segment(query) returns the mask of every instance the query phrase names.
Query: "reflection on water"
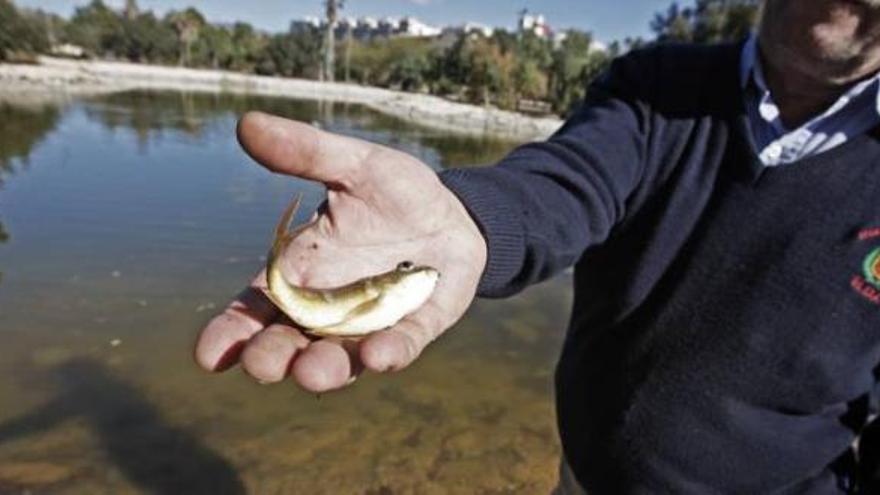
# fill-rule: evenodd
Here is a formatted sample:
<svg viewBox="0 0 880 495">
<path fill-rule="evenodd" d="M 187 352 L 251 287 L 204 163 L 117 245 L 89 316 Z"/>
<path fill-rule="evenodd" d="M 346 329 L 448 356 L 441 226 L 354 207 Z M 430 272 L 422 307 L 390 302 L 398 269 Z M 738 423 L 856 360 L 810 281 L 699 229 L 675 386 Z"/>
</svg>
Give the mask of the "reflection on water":
<svg viewBox="0 0 880 495">
<path fill-rule="evenodd" d="M 0 100 L 0 187 L 2 187 L 5 177 L 14 173 L 16 162 L 26 164 L 31 151 L 46 135 L 54 129 L 60 116 L 59 110 L 51 105 L 13 105 Z M 9 241 L 9 235 L 0 220 L 0 244 Z M 2 282 L 2 271 L 0 271 L 0 282 Z"/>
<path fill-rule="evenodd" d="M 478 302 L 462 322 L 430 348 L 410 370 L 391 376 L 364 376 L 352 389 L 315 398 L 287 384 L 261 388 L 237 371 L 209 377 L 196 369 L 189 356 L 195 333 L 261 265 L 276 217 L 296 191 L 305 193 L 304 216 L 322 200 L 323 190 L 312 183 L 271 175 L 249 162 L 234 140 L 235 121 L 245 110 L 264 110 L 406 150 L 436 168 L 493 162 L 512 147 L 512 143 L 458 138 L 402 123 L 357 106 L 238 96 L 167 93 L 128 93 L 74 100 L 55 105 L 0 106 L 0 177 L 5 178 L 0 191 L 0 239 L 12 235 L 0 249 L 0 268 L 4 271 L 0 296 L 0 376 L 0 449 L 0 493 L 392 493 L 546 493 L 554 482 L 558 452 L 551 396 L 551 376 L 570 299 L 567 279 L 557 279 L 508 302 Z"/>
<path fill-rule="evenodd" d="M 36 105 L 22 106 L 0 101 L 0 182 L 4 176 L 12 173 L 14 169 L 14 163 L 16 159 L 23 163 L 27 163 L 31 150 L 44 139 L 47 134 L 54 130 L 60 115 L 58 108 L 50 105 Z"/>
</svg>

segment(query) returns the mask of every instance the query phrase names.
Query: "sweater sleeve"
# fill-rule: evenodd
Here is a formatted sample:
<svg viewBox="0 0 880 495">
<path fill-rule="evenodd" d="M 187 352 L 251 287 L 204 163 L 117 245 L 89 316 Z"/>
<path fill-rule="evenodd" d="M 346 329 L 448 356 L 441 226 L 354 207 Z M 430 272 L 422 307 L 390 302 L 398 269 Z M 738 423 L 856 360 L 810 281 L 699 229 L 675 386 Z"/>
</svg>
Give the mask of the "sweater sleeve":
<svg viewBox="0 0 880 495">
<path fill-rule="evenodd" d="M 650 88 L 649 65 L 633 54 L 615 61 L 609 70 L 589 88 L 587 97 L 577 112 L 548 140 L 519 147 L 493 167 L 448 170 L 441 173 L 441 179 L 462 201 L 484 234 L 488 247 L 488 260 L 477 294 L 484 297 L 502 297 L 511 295 L 574 264 L 588 247 L 603 242 L 626 213 L 627 199 L 637 186 L 643 174 L 650 122 L 644 88 Z"/>
</svg>

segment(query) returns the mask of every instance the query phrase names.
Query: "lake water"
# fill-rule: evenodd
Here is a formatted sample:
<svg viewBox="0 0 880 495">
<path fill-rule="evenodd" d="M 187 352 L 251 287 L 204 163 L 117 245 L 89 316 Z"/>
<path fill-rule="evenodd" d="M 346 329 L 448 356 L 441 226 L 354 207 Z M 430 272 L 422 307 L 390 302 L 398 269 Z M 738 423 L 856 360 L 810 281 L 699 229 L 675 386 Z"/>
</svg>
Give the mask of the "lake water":
<svg viewBox="0 0 880 495">
<path fill-rule="evenodd" d="M 239 149 L 233 135 L 236 119 L 244 110 L 260 109 L 406 150 L 436 168 L 480 165 L 498 159 L 515 144 L 451 136 L 397 121 L 359 107 L 277 99 L 166 93 L 131 93 L 48 102 L 38 98 L 6 98 L 0 104 L 0 492 L 2 493 L 96 494 L 101 493 L 362 494 L 547 493 L 555 483 L 559 451 L 552 398 L 552 376 L 571 302 L 568 277 L 558 278 L 507 301 L 478 301 L 463 321 L 432 345 L 414 366 L 394 376 L 364 376 L 350 389 L 315 397 L 288 383 L 261 387 L 235 369 L 221 375 L 204 374 L 192 363 L 191 350 L 196 333 L 261 266 L 278 214 L 296 192 L 304 191 L 307 211 L 322 199 L 322 189 L 314 184 L 272 175 L 252 163 Z"/>
</svg>

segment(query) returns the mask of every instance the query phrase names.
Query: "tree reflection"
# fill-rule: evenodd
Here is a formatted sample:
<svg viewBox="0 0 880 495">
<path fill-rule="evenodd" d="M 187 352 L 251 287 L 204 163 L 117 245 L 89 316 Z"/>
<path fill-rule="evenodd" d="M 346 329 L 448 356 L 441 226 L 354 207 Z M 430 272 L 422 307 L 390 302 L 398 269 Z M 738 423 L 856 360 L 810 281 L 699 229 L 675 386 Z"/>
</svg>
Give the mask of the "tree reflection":
<svg viewBox="0 0 880 495">
<path fill-rule="evenodd" d="M 111 130 L 121 129 L 133 129 L 143 149 L 149 145 L 151 139 L 173 130 L 196 138 L 204 138 L 207 130 L 222 117 L 237 118 L 245 112 L 256 110 L 310 123 L 320 122 L 330 129 L 402 148 L 406 151 L 415 152 L 414 146 L 432 150 L 438 154 L 442 165 L 448 167 L 471 166 L 495 162 L 515 146 L 516 142 L 493 138 L 450 134 L 377 112 L 362 105 L 278 97 L 221 93 L 203 93 L 160 91 L 130 91 L 90 98 L 90 104 L 85 107 L 86 115 Z"/>
<path fill-rule="evenodd" d="M 60 112 L 57 106 L 36 104 L 27 106 L 17 105 L 7 102 L 0 102 L 0 184 L 7 175 L 14 173 L 14 167 L 16 160 L 26 164 L 32 151 L 56 126 L 60 116 Z"/>
<path fill-rule="evenodd" d="M 513 149 L 518 143 L 511 141 L 488 137 L 478 138 L 446 135 L 436 136 L 423 137 L 422 143 L 426 146 L 433 148 L 441 155 L 444 167 L 452 168 L 469 167 L 491 164 L 498 161 Z"/>
<path fill-rule="evenodd" d="M 15 171 L 16 162 L 26 165 L 32 151 L 49 133 L 55 129 L 60 116 L 60 111 L 57 106 L 49 104 L 15 105 L 8 102 L 0 102 L 0 187 L 2 187 L 4 180 Z M 7 242 L 10 236 L 0 221 L 0 244 Z M 0 272 L 0 281 L 2 281 L 2 272 Z"/>
<path fill-rule="evenodd" d="M 87 117 L 111 130 L 122 128 L 134 130 L 142 147 L 148 146 L 151 137 L 157 137 L 170 130 L 194 137 L 203 137 L 210 124 L 217 121 L 217 117 L 227 116 L 234 118 L 250 110 L 259 110 L 307 121 L 316 119 L 319 114 L 317 102 L 294 100 L 261 96 L 162 91 L 164 92 L 134 91 L 117 93 L 92 98 L 85 109 Z"/>
</svg>

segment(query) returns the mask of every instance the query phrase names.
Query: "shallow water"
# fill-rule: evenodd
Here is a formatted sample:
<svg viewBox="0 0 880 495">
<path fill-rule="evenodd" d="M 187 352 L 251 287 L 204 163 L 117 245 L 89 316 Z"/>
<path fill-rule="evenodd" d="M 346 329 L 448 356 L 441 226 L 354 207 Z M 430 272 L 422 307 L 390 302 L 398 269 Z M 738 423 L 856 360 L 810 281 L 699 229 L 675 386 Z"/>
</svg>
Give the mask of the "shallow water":
<svg viewBox="0 0 880 495">
<path fill-rule="evenodd" d="M 0 388 L 0 493 L 201 493 L 264 494 L 547 493 L 555 482 L 559 451 L 552 400 L 552 370 L 562 339 L 570 301 L 569 280 L 563 276 L 507 301 L 479 301 L 459 324 L 428 349 L 414 367 L 393 376 L 364 376 L 350 389 L 315 398 L 290 383 L 259 387 L 236 370 L 220 375 L 202 374 L 190 359 L 195 332 L 262 266 L 273 223 L 294 192 L 303 191 L 308 211 L 322 199 L 320 186 L 271 174 L 250 162 L 233 139 L 236 116 L 248 109 L 261 109 L 406 150 L 434 167 L 473 166 L 499 159 L 514 143 L 455 137 L 406 124 L 357 107 L 278 99 L 162 93 L 133 93 L 49 102 L 26 97 L 0 103 Z"/>
</svg>

